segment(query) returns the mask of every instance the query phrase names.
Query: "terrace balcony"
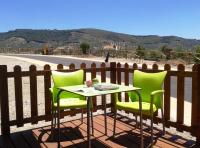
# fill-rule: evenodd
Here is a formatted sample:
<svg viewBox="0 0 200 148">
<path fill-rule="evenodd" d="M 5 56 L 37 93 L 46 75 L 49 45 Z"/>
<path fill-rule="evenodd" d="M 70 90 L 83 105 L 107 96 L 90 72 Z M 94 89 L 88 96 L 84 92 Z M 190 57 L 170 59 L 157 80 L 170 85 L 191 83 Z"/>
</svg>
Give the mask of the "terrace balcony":
<svg viewBox="0 0 200 148">
<path fill-rule="evenodd" d="M 51 102 L 49 90 L 52 84 L 51 77 L 51 69 L 49 65 L 45 65 L 43 70 L 37 70 L 36 66 L 31 65 L 29 71 L 22 71 L 20 66 L 15 66 L 13 72 L 8 72 L 6 65 L 0 65 L 0 94 L 1 116 L 1 126 L 0 147 L 16 147 L 57 147 L 56 135 L 51 135 L 49 123 L 51 115 Z M 192 71 L 185 71 L 185 67 L 181 64 L 177 66 L 177 70 L 171 70 L 170 65 L 165 65 L 163 69 L 168 71 L 168 72 L 164 85 L 165 92 L 164 97 L 164 117 L 167 128 L 173 127 L 180 132 L 189 132 L 195 139 L 188 139 L 178 135 L 169 131 L 164 135 L 161 135 L 159 128 L 154 128 L 154 136 L 156 140 L 154 144 L 155 147 L 199 147 L 200 139 L 200 69 L 200 65 L 194 65 Z M 95 116 L 94 117 L 94 134 L 92 137 L 92 147 L 140 147 L 140 141 L 139 128 L 135 126 L 135 119 L 129 112 L 118 112 L 117 120 L 116 137 L 112 139 L 113 121 L 113 114 L 112 110 L 113 106 L 113 101 L 108 94 L 106 97 L 106 105 L 109 111 L 107 114 L 107 122 L 108 134 L 105 136 L 103 115 L 99 111 L 103 110 L 104 99 L 100 98 L 94 98 L 93 103 Z M 127 64 L 123 65 L 112 62 L 108 68 L 103 62 L 99 68 L 94 62 L 89 69 L 84 63 L 79 66 L 85 71 L 85 80 L 97 77 L 103 82 L 108 82 L 127 85 L 132 84 L 132 74 L 136 68 L 147 72 L 156 72 L 161 70 L 155 63 L 151 69 L 147 69 L 147 65 L 143 64 L 139 69 L 136 63 L 131 66 Z M 66 110 L 61 112 L 61 118 L 63 118 L 61 124 L 61 147 L 87 147 L 87 134 L 86 117 L 83 123 L 78 119 L 67 120 L 70 118 L 79 114 L 81 110 L 76 110 Z M 184 100 L 185 96 L 185 81 L 187 77 L 191 80 L 189 84 L 191 89 L 191 108 L 186 108 Z M 150 130 L 145 123 L 149 120 L 145 116 L 144 123 L 144 145 L 147 146 L 150 142 Z M 171 94 L 172 86 L 177 92 L 177 97 L 176 110 L 171 111 Z M 60 64 L 56 69 L 60 71 L 73 71 L 77 69 L 74 64 L 69 65 L 69 69 L 63 69 L 63 65 Z M 17 129 L 25 126 L 30 123 L 33 127 L 28 130 L 23 130 L 19 132 L 12 132 L 13 127 Z M 10 107 L 11 99 L 9 93 L 14 90 L 14 107 Z M 161 123 L 161 119 L 158 113 L 154 118 L 154 125 Z M 128 101 L 128 95 L 122 92 L 121 96 L 121 100 Z M 184 117 L 189 112 L 191 112 L 191 116 L 187 120 L 189 124 L 186 124 Z M 173 86 L 171 77 L 176 77 L 176 87 Z M 47 125 L 41 126 L 40 121 L 47 122 Z M 175 121 L 170 116 L 174 114 L 177 114 Z M 24 88 L 27 87 L 27 82 L 29 87 L 29 91 L 24 91 Z M 8 84 L 12 82 L 14 84 L 12 89 Z M 11 114 L 15 114 L 15 118 L 10 118 Z M 24 99 L 29 100 L 27 103 L 23 103 Z M 25 78 L 29 80 L 24 83 Z M 38 79 L 42 80 L 38 84 Z M 37 88 L 42 86 L 42 90 Z M 29 97 L 25 98 L 25 97 L 28 93 Z M 40 105 L 39 101 L 44 101 Z M 30 112 L 27 116 L 26 112 Z M 40 92 L 43 96 L 41 98 Z M 37 127 L 33 128 L 35 124 Z"/>
</svg>

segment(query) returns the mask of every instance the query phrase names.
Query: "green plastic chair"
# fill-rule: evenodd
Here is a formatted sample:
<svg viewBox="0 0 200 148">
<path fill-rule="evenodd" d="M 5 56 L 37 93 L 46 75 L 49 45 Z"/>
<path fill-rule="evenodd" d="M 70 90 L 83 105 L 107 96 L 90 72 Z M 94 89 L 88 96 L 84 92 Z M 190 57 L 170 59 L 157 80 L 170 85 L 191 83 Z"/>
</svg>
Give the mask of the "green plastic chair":
<svg viewBox="0 0 200 148">
<path fill-rule="evenodd" d="M 81 120 L 83 124 L 83 109 L 86 108 L 87 108 L 87 102 L 85 97 L 79 95 L 64 91 L 59 95 L 60 97 L 59 104 L 59 108 L 57 107 L 58 87 L 68 86 L 79 85 L 83 84 L 84 73 L 83 70 L 77 70 L 79 71 L 71 72 L 65 72 L 51 71 L 54 84 L 54 86 L 53 87 L 49 89 L 52 95 L 52 101 L 51 99 L 52 105 L 52 117 L 51 126 L 52 132 L 56 125 L 56 115 L 59 114 L 60 110 L 69 109 L 75 109 L 79 108 L 82 109 Z M 93 114 L 91 110 L 92 133 L 93 131 Z M 57 118 L 59 121 L 58 115 Z"/>
<path fill-rule="evenodd" d="M 163 126 L 163 133 L 165 133 L 165 127 L 163 115 L 163 95 L 164 91 L 162 88 L 165 77 L 167 73 L 166 71 L 155 73 L 147 73 L 137 70 L 135 70 L 133 76 L 133 86 L 141 88 L 141 92 L 140 92 L 142 100 L 142 114 L 150 116 L 151 122 L 151 144 L 153 144 L 153 116 L 155 112 L 159 109 L 161 109 L 162 118 Z M 135 92 L 131 92 L 128 94 L 130 98 L 130 102 L 120 102 L 118 99 L 118 95 L 115 95 L 115 108 L 114 121 L 114 125 L 113 136 L 115 136 L 116 121 L 116 117 L 117 109 L 122 110 L 129 111 L 136 114 L 136 126 L 137 124 L 137 115 L 139 115 L 139 99 Z"/>
</svg>

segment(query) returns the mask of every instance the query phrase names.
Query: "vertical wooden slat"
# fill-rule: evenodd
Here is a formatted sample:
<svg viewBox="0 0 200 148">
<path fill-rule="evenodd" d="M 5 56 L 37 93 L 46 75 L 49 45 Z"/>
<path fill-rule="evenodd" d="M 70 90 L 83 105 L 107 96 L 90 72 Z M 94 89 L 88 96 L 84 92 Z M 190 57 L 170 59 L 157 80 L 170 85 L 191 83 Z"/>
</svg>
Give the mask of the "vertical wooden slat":
<svg viewBox="0 0 200 148">
<path fill-rule="evenodd" d="M 194 72 L 197 72 L 196 74 L 193 74 L 192 79 L 192 107 L 191 118 L 192 134 L 195 135 L 196 135 L 196 131 L 198 123 L 197 120 L 197 113 L 198 115 L 197 110 L 198 106 L 197 105 L 198 99 L 197 101 L 198 97 L 198 66 L 196 63 L 192 68 L 193 73 Z"/>
<path fill-rule="evenodd" d="M 198 88 L 197 87 L 198 85 L 197 80 L 198 76 L 195 72 L 197 72 L 197 65 L 194 65 L 192 68 L 192 72 L 194 72 L 192 77 L 192 109 L 191 118 L 192 116 L 191 121 L 191 125 L 194 127 L 196 125 L 197 121 L 196 118 L 197 120 L 196 116 L 197 118 L 196 112 L 197 108 L 196 104 L 198 103 L 196 103 L 197 99 L 197 92 Z"/>
<path fill-rule="evenodd" d="M 37 99 L 37 82 L 36 71 L 36 67 L 35 65 L 31 65 L 29 68 L 30 74 L 30 96 L 31 102 L 30 100 L 31 104 L 31 117 L 32 119 L 37 116 L 38 116 L 38 112 Z M 38 123 L 36 122 L 38 121 L 34 122 L 33 119 L 31 123 L 33 124 Z"/>
<path fill-rule="evenodd" d="M 110 62 L 110 82 L 116 84 L 116 62 Z"/>
<path fill-rule="evenodd" d="M 106 65 L 107 64 L 103 63 L 101 65 L 101 82 L 106 82 L 106 72 L 105 67 L 106 69 Z M 102 109 L 104 109 L 103 104 L 105 104 L 105 100 L 106 96 L 104 94 L 102 97 Z"/>
<path fill-rule="evenodd" d="M 52 95 L 51 97 L 49 89 L 51 86 L 51 74 L 50 67 L 49 65 L 45 65 L 44 68 L 45 73 L 44 76 L 44 87 L 45 103 L 45 115 L 50 115 L 51 113 L 51 101 L 52 99 L 51 100 Z M 51 119 L 52 118 L 48 118 L 47 120 L 46 118 L 46 121 L 50 121 Z"/>
<path fill-rule="evenodd" d="M 103 63 L 101 65 L 101 82 L 106 82 L 106 72 L 105 67 L 106 69 L 106 65 L 107 64 Z"/>
<path fill-rule="evenodd" d="M 70 71 L 71 70 L 75 70 L 75 64 L 73 63 L 72 62 L 69 66 Z M 71 111 L 72 111 L 70 115 L 73 116 L 77 115 L 75 114 L 77 113 L 73 113 L 75 109 L 71 109 Z"/>
<path fill-rule="evenodd" d="M 59 70 L 63 70 L 63 64 L 58 64 L 57 67 L 58 72 Z"/>
<path fill-rule="evenodd" d="M 10 134 L 9 117 L 9 104 L 8 100 L 9 102 L 8 95 L 8 85 L 7 70 L 7 66 L 5 65 L 0 65 L 0 83 L 1 81 L 0 88 L 0 97 L 1 113 L 1 131 L 2 135 L 8 135 Z"/>
<path fill-rule="evenodd" d="M 110 62 L 110 82 L 116 84 L 116 62 Z M 114 99 L 114 94 L 111 94 L 111 112 L 114 112 L 114 100 L 113 97 Z"/>
<path fill-rule="evenodd" d="M 97 64 L 93 63 L 91 65 L 91 80 L 94 78 L 96 78 L 96 65 Z M 96 105 L 97 107 L 97 101 L 96 97 L 92 97 L 92 101 L 93 101 L 94 108 L 93 108 L 95 112 L 97 110 Z"/>
<path fill-rule="evenodd" d="M 164 96 L 164 117 L 165 121 L 171 120 L 170 119 L 170 93 L 171 81 L 169 73 L 167 73 L 164 84 L 164 91 L 165 89 Z M 171 68 L 169 64 L 165 64 L 164 69 L 164 70 L 169 71 L 171 70 Z M 168 127 L 170 126 L 165 125 Z"/>
<path fill-rule="evenodd" d="M 136 69 L 138 69 L 138 65 L 135 63 L 134 62 L 133 67 L 134 71 Z"/>
<path fill-rule="evenodd" d="M 127 85 L 128 87 L 129 83 L 129 67 L 128 63 L 125 63 L 124 68 L 125 68 L 124 77 L 124 81 L 125 85 Z M 127 93 L 125 93 L 125 102 L 129 102 L 129 98 Z"/>
<path fill-rule="evenodd" d="M 198 95 L 197 104 L 198 108 L 197 109 L 197 114 L 198 112 L 197 117 L 197 123 L 198 123 L 197 127 L 197 131 L 200 131 L 200 64 L 198 64 L 198 70 L 197 68 L 198 74 L 198 80 L 197 78 L 198 84 L 198 90 L 197 94 L 198 92 L 197 97 Z M 200 145 L 200 132 L 197 132 L 196 137 L 196 144 Z"/>
<path fill-rule="evenodd" d="M 152 67 L 153 70 L 156 71 L 158 70 L 158 65 L 157 64 L 153 64 Z M 154 113 L 154 117 L 157 116 L 158 116 L 158 110 Z M 154 120 L 154 123 L 157 123 L 159 123 L 155 121 L 157 120 Z"/>
<path fill-rule="evenodd" d="M 23 102 L 22 87 L 22 80 L 21 67 L 17 65 L 17 66 L 14 67 L 14 76 L 15 92 L 15 97 L 16 113 L 17 127 L 19 127 L 23 126 Z"/>
<path fill-rule="evenodd" d="M 75 70 L 75 64 L 71 63 L 69 66 L 69 69 L 74 70 Z"/>
<path fill-rule="evenodd" d="M 179 124 L 183 124 L 184 120 L 184 76 L 183 74 L 185 73 L 183 73 L 185 69 L 184 65 L 180 64 L 178 66 L 178 70 L 179 72 L 177 78 L 177 123 Z M 182 131 L 181 129 L 177 128 L 177 130 Z"/>
<path fill-rule="evenodd" d="M 147 64 L 143 63 L 145 64 L 142 64 L 142 70 L 144 70 L 144 72 L 147 68 Z"/>
<path fill-rule="evenodd" d="M 57 67 L 58 72 L 59 71 L 63 70 L 63 64 L 58 64 Z M 60 110 L 60 114 L 61 114 L 60 118 L 64 118 L 65 115 L 61 113 L 65 111 L 64 110 Z"/>
<path fill-rule="evenodd" d="M 157 64 L 153 64 L 152 67 L 153 70 L 158 70 L 158 65 Z"/>
<path fill-rule="evenodd" d="M 117 63 L 117 84 L 121 84 L 121 64 L 119 63 Z M 121 93 L 118 93 L 118 98 L 120 102 L 121 100 Z"/>
<path fill-rule="evenodd" d="M 91 79 L 95 78 L 96 76 L 96 65 L 97 64 L 93 63 L 91 65 L 91 71 L 92 69 L 91 74 Z"/>
<path fill-rule="evenodd" d="M 133 65 L 133 70 L 135 70 L 139 69 L 138 68 L 138 66 L 135 62 Z M 134 82 L 132 82 L 133 84 L 134 87 Z M 133 71 L 133 75 L 134 75 L 134 71 Z M 133 77 L 132 75 L 132 79 L 133 81 Z"/>
<path fill-rule="evenodd" d="M 58 64 L 57 67 L 58 72 L 59 70 L 63 70 L 63 65 L 62 64 Z"/>
<path fill-rule="evenodd" d="M 146 72 L 147 66 L 147 64 L 143 63 L 142 65 L 142 69 L 141 70 L 145 72 Z M 145 118 L 145 116 L 142 118 L 146 120 L 148 117 L 147 115 Z M 141 89 L 141 91 L 142 91 L 142 90 Z"/>
<path fill-rule="evenodd" d="M 192 120 L 191 118 L 192 135 L 194 135 L 196 138 L 196 143 L 199 144 L 200 142 L 200 131 L 199 133 L 200 129 L 200 64 L 195 64 L 192 69 L 193 72 L 197 72 L 194 74 L 193 73 L 192 82 Z"/>
<path fill-rule="evenodd" d="M 84 70 L 84 77 L 83 82 L 87 81 L 86 80 L 86 73 L 85 68 L 86 70 L 86 64 L 84 63 L 83 62 L 80 66 L 80 68 Z"/>
<path fill-rule="evenodd" d="M 83 85 L 86 80 L 86 69 L 85 71 L 86 67 L 86 64 L 85 63 L 81 63 L 80 68 L 84 70 L 84 74 L 83 83 Z"/>
<path fill-rule="evenodd" d="M 86 64 L 85 63 L 81 63 L 80 68 L 84 70 L 84 74 L 83 83 L 83 85 L 86 80 L 86 69 L 85 71 L 86 67 Z"/>
</svg>

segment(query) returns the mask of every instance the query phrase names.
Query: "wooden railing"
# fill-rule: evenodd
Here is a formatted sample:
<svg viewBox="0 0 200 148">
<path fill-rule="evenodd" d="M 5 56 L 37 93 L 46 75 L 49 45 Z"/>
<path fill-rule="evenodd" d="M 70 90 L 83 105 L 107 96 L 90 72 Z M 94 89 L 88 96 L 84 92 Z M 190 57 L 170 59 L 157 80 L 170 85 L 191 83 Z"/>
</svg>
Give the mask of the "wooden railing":
<svg viewBox="0 0 200 148">
<path fill-rule="evenodd" d="M 20 127 L 27 123 L 37 124 L 39 121 L 44 120 L 49 121 L 51 116 L 51 96 L 49 90 L 51 86 L 51 68 L 49 65 L 45 65 L 43 70 L 37 70 L 36 66 L 32 65 L 29 67 L 29 71 L 22 71 L 20 66 L 15 66 L 13 72 L 7 72 L 7 65 L 0 65 L 0 94 L 1 116 L 1 129 L 2 135 L 8 135 L 10 132 L 10 126 L 18 125 L 16 127 Z M 194 65 L 191 71 L 185 71 L 184 65 L 178 65 L 176 70 L 172 70 L 170 65 L 166 64 L 163 69 L 168 71 L 165 81 L 164 86 L 165 91 L 164 96 L 164 116 L 167 127 L 171 126 L 177 128 L 178 131 L 185 131 L 190 132 L 193 136 L 197 137 L 197 141 L 200 142 L 200 74 L 200 65 Z M 130 65 L 126 64 L 122 65 L 120 63 L 116 63 L 112 62 L 108 68 L 105 63 L 101 63 L 100 67 L 96 67 L 95 63 L 91 64 L 91 67 L 87 68 L 85 63 L 82 63 L 78 68 L 73 64 L 69 65 L 69 69 L 64 69 L 62 64 L 57 65 L 57 70 L 67 72 L 73 71 L 79 69 L 84 69 L 85 75 L 84 80 L 86 80 L 86 75 L 90 73 L 91 74 L 90 79 L 95 78 L 98 74 L 100 77 L 102 82 L 106 82 L 106 77 L 110 77 L 110 82 L 120 84 L 124 83 L 126 85 L 132 84 L 132 74 L 136 68 L 146 72 L 156 72 L 161 71 L 158 66 L 159 65 L 154 64 L 151 69 L 148 69 L 146 64 L 144 64 L 139 69 L 137 64 Z M 185 78 L 189 77 L 192 79 L 191 84 L 191 107 L 192 105 L 191 114 L 191 125 L 184 125 L 184 104 Z M 170 93 L 172 84 L 171 79 L 172 75 L 173 76 L 177 77 L 177 118 L 175 122 L 170 119 L 170 103 L 171 99 L 170 98 L 171 94 Z M 30 85 L 30 111 L 31 113 L 29 117 L 24 117 L 23 94 L 23 78 L 28 76 Z M 9 90 L 8 81 L 10 78 L 13 79 L 14 83 L 16 119 L 10 119 L 9 114 L 10 107 L 9 104 Z M 44 106 L 41 108 L 38 107 L 38 85 L 42 85 L 37 83 L 37 78 L 42 76 L 44 81 Z M 69 115 L 73 116 L 80 112 L 80 110 L 76 110 L 72 110 L 62 111 L 61 114 L 62 117 Z M 99 105 L 95 97 L 93 102 L 94 106 L 94 111 L 98 110 L 103 108 L 104 98 Z M 123 101 L 129 101 L 128 95 L 126 93 L 123 97 L 122 93 L 119 98 Z M 160 116 L 155 116 L 155 123 L 161 122 Z M 113 99 L 111 99 L 111 102 L 107 104 L 107 107 L 113 107 Z M 37 112 L 42 109 L 45 110 L 44 114 L 40 115 Z"/>
</svg>

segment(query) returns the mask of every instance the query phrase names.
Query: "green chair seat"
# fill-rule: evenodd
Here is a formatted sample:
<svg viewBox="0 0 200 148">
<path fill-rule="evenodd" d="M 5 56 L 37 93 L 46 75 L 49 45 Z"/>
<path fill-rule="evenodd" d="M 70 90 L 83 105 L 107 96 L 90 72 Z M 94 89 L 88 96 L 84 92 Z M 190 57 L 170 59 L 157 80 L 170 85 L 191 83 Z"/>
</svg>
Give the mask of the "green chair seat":
<svg viewBox="0 0 200 148">
<path fill-rule="evenodd" d="M 133 112 L 138 112 L 139 114 L 139 102 L 117 102 L 116 105 L 117 109 L 130 111 Z M 150 103 L 146 102 L 142 102 L 142 113 L 146 115 L 150 115 Z M 153 104 L 153 111 L 154 113 L 157 109 L 158 108 L 154 105 L 156 104 Z"/>
<path fill-rule="evenodd" d="M 61 99 L 60 100 L 60 108 L 62 109 L 66 108 L 70 109 L 77 108 L 86 108 L 87 104 L 87 102 L 88 101 L 77 98 L 63 98 Z M 57 107 L 57 103 L 56 102 L 52 105 L 55 107 Z"/>
</svg>

